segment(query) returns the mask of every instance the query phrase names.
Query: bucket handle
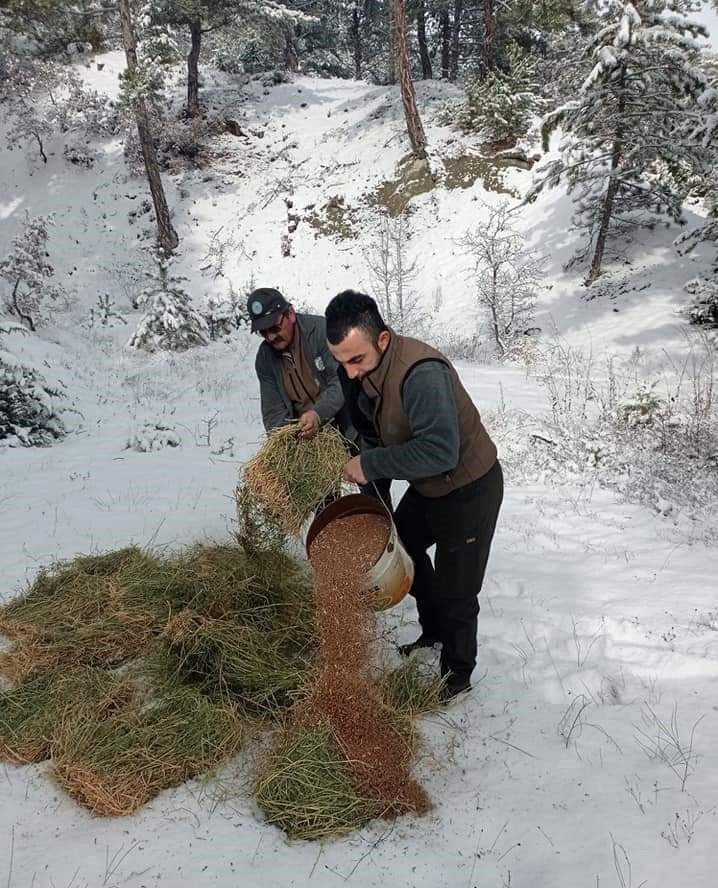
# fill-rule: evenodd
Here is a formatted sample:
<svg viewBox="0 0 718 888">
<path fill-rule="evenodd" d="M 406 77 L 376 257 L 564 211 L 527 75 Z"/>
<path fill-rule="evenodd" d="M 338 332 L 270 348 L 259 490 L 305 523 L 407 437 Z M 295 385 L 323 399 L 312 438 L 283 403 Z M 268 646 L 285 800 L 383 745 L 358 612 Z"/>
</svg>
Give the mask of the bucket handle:
<svg viewBox="0 0 718 888">
<path fill-rule="evenodd" d="M 376 495 L 376 498 L 382 506 L 383 506 L 392 525 L 394 525 L 394 518 L 393 511 L 389 508 L 387 504 L 381 495 L 374 481 L 370 481 L 369 484 L 373 489 Z"/>
</svg>

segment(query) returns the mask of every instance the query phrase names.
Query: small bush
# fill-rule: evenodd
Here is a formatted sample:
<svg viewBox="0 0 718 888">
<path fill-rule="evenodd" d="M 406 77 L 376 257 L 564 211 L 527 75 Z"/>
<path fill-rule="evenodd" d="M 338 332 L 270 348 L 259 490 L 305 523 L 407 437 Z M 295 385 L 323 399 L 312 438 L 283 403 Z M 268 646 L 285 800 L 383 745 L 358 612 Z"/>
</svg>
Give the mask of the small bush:
<svg viewBox="0 0 718 888">
<path fill-rule="evenodd" d="M 96 159 L 94 153 L 86 146 L 79 144 L 67 144 L 63 150 L 63 155 L 66 161 L 72 165 L 88 169 L 92 168 Z"/>
<path fill-rule="evenodd" d="M 507 471 L 518 478 L 553 477 L 562 482 L 571 477 L 584 484 L 587 478 L 619 492 L 627 501 L 642 503 L 664 515 L 682 513 L 692 519 L 692 537 L 712 536 L 718 511 L 718 476 L 715 469 L 718 450 L 718 402 L 715 396 L 716 349 L 708 334 L 690 337 L 688 353 L 673 362 L 665 377 L 657 379 L 646 373 L 642 354 L 636 353 L 625 363 L 612 358 L 600 373 L 590 357 L 559 342 L 538 358 L 532 370 L 548 391 L 552 414 L 543 421 L 512 414 L 496 425 Z"/>
<path fill-rule="evenodd" d="M 23 366 L 9 363 L 0 356 L 0 443 L 12 447 L 48 446 L 65 436 L 66 430 L 61 417 L 62 409 L 57 402 L 66 397 L 60 389 L 51 387 L 37 371 Z"/>
<path fill-rule="evenodd" d="M 174 427 L 158 422 L 145 422 L 141 429 L 131 436 L 127 444 L 127 449 L 131 449 L 137 452 L 151 452 L 158 451 L 167 447 L 177 447 L 181 445 L 181 438 Z"/>
<path fill-rule="evenodd" d="M 508 52 L 508 66 L 507 70 L 495 69 L 484 76 L 474 75 L 465 79 L 466 102 L 459 112 L 457 121 L 460 127 L 467 130 L 480 132 L 487 141 L 502 143 L 513 143 L 528 132 L 532 116 L 539 111 L 541 104 L 539 85 L 536 81 L 535 65 L 529 56 L 521 53 L 516 47 Z"/>
<path fill-rule="evenodd" d="M 694 325 L 698 325 L 710 327 L 718 327 L 718 277 L 706 279 L 698 278 L 689 281 L 685 286 L 685 290 L 695 298 L 688 310 L 689 322 Z"/>
</svg>

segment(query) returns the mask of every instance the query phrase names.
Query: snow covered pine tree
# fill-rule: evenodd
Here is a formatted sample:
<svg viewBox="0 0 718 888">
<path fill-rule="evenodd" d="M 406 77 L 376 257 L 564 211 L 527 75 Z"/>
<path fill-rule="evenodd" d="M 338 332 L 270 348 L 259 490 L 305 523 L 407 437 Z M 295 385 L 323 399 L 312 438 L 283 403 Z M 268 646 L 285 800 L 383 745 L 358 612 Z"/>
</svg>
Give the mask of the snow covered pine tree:
<svg viewBox="0 0 718 888">
<path fill-rule="evenodd" d="M 689 136 L 690 113 L 699 111 L 698 100 L 704 89 L 704 76 L 699 65 L 699 45 L 696 38 L 706 31 L 686 17 L 687 3 L 682 0 L 647 0 L 643 2 L 607 1 L 600 14 L 603 25 L 587 46 L 594 63 L 577 97 L 546 116 L 544 123 L 544 148 L 552 131 L 559 125 L 563 132 L 558 157 L 539 168 L 533 195 L 545 187 L 553 187 L 565 180 L 570 192 L 577 191 L 575 224 L 589 233 L 588 241 L 575 259 L 582 260 L 594 249 L 586 284 L 592 283 L 600 274 L 607 238 L 629 226 L 649 223 L 656 213 L 665 213 L 678 222 L 691 173 L 700 170 L 701 160 L 697 141 Z"/>
<path fill-rule="evenodd" d="M 43 377 L 36 371 L 18 364 L 6 353 L 0 352 L 0 446 L 48 446 L 65 435 L 65 428 L 60 416 L 61 411 L 57 404 L 58 399 L 64 397 L 64 393 L 58 389 L 51 388 Z"/>
<path fill-rule="evenodd" d="M 22 320 L 33 332 L 38 325 L 49 319 L 50 303 L 65 295 L 63 288 L 51 281 L 54 276 L 54 268 L 48 260 L 47 246 L 48 234 L 48 225 L 53 224 L 53 216 L 30 218 L 27 213 L 22 232 L 13 238 L 11 252 L 0 260 L 0 276 L 10 284 L 10 293 L 6 301 L 8 310 Z"/>
<path fill-rule="evenodd" d="M 148 274 L 151 279 L 150 285 L 143 290 L 138 299 L 138 305 L 146 306 L 146 312 L 128 343 L 130 348 L 152 352 L 158 350 L 185 350 L 195 346 L 206 345 L 210 339 L 208 327 L 202 315 L 192 307 L 190 295 L 180 285 L 187 278 L 172 276 L 169 269 L 169 261 L 160 248 L 156 254 L 157 270 Z"/>
</svg>

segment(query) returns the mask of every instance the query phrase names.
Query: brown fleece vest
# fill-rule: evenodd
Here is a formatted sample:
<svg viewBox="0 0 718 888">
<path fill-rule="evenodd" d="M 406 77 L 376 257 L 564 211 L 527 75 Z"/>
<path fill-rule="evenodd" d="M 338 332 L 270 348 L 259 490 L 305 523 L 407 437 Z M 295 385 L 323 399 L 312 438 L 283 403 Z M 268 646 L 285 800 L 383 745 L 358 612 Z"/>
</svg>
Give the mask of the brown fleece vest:
<svg viewBox="0 0 718 888">
<path fill-rule="evenodd" d="M 291 400 L 295 416 L 299 417 L 304 413 L 313 408 L 320 395 L 321 387 L 315 375 L 313 367 L 306 357 L 304 346 L 304 337 L 298 322 L 297 322 L 291 347 L 281 355 L 282 378 L 288 398 Z"/>
<path fill-rule="evenodd" d="M 374 405 L 373 421 L 383 447 L 406 443 L 411 437 L 411 430 L 402 399 L 403 382 L 413 367 L 426 360 L 439 360 L 447 366 L 452 379 L 457 412 L 460 443 L 459 459 L 455 468 L 446 474 L 410 482 L 420 494 L 429 497 L 440 497 L 468 484 L 486 474 L 496 462 L 497 450 L 482 423 L 479 412 L 463 386 L 453 365 L 439 352 L 423 342 L 396 334 L 392 330 L 390 343 L 377 368 L 366 375 L 362 381 L 363 389 Z"/>
</svg>

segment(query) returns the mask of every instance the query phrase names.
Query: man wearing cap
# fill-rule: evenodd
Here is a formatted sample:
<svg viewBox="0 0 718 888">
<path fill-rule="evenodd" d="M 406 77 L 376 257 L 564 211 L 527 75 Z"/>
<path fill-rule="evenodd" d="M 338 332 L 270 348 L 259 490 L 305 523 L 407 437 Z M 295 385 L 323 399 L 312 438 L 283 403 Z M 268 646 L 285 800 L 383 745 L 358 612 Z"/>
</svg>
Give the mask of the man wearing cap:
<svg viewBox="0 0 718 888">
<path fill-rule="evenodd" d="M 247 306 L 252 332 L 258 332 L 263 339 L 256 356 L 255 367 L 260 386 L 261 412 L 266 432 L 297 419 L 300 436 L 307 439 L 315 436 L 323 423 L 336 419 L 341 431 L 351 440 L 356 436 L 343 412 L 344 395 L 337 373 L 337 365 L 327 346 L 325 319 L 320 316 L 297 313 L 278 290 L 271 288 L 258 288 L 248 295 Z"/>
<path fill-rule="evenodd" d="M 471 688 L 470 677 L 476 664 L 478 600 L 503 494 L 503 478 L 495 447 L 474 404 L 449 359 L 428 344 L 396 333 L 386 326 L 371 296 L 346 290 L 330 301 L 325 313 L 330 351 L 356 387 L 347 390 L 350 411 L 361 411 L 374 428 L 376 445 L 349 459 L 344 469 L 345 480 L 364 485 L 376 478 L 402 479 L 410 483 L 395 512 L 396 530 L 413 561 L 416 574 L 410 591 L 416 600 L 422 635 L 399 649 L 403 655 L 441 643 L 440 669 L 445 681 L 441 694 L 445 702 Z M 434 564 L 427 552 L 436 545 Z"/>
</svg>

